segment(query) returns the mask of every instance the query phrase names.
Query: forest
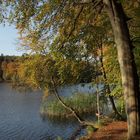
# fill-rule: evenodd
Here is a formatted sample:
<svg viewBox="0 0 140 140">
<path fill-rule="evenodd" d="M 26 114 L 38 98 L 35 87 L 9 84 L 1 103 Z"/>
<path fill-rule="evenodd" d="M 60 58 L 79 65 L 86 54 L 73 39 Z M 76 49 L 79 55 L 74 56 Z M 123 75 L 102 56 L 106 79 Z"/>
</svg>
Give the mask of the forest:
<svg viewBox="0 0 140 140">
<path fill-rule="evenodd" d="M 87 121 L 80 117 L 80 112 L 85 113 L 89 112 L 98 114 L 98 124 L 101 119 L 100 114 L 105 112 L 100 112 L 102 107 L 103 102 L 110 102 L 112 110 L 110 118 L 114 120 L 120 120 L 127 121 L 127 140 L 135 140 L 140 134 L 140 86 L 139 82 L 140 76 L 140 7 L 140 0 L 127 1 L 125 0 L 17 0 L 9 0 L 0 2 L 0 16 L 1 24 L 8 22 L 15 25 L 18 30 L 20 44 L 25 50 L 29 50 L 30 54 L 24 54 L 18 57 L 14 56 L 0 56 L 0 80 L 3 81 L 11 82 L 13 86 L 35 90 L 36 89 L 40 89 L 44 91 L 44 102 L 53 93 L 60 104 L 54 112 L 57 113 L 57 109 L 63 110 L 66 114 L 70 114 L 75 117 L 82 126 L 91 126 L 96 129 L 96 127 L 93 122 Z M 58 88 L 67 85 L 81 84 L 91 83 L 96 89 L 96 96 L 93 97 L 89 96 L 79 97 L 74 96 L 72 99 L 62 99 L 58 92 Z M 81 106 L 85 106 L 80 110 L 77 110 L 76 98 L 85 101 Z M 92 101 L 97 102 L 96 106 L 92 107 Z M 101 83 L 103 86 L 102 90 L 98 87 Z M 91 112 L 90 107 L 94 108 L 94 112 Z M 62 105 L 65 109 L 61 109 Z M 56 102 L 51 104 L 57 104 Z"/>
</svg>

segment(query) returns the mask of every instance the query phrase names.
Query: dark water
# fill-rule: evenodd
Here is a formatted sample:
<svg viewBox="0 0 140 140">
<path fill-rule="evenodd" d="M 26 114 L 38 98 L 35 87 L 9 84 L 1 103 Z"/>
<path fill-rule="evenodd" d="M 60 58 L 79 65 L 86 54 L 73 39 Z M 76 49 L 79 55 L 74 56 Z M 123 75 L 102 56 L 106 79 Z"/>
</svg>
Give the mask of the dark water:
<svg viewBox="0 0 140 140">
<path fill-rule="evenodd" d="M 50 120 L 46 118 L 44 122 L 40 116 L 39 110 L 40 106 L 42 93 L 41 92 L 25 93 L 19 93 L 11 88 L 10 85 L 6 84 L 0 84 L 0 140 L 54 140 L 59 136 L 63 138 L 64 140 L 68 140 L 68 139 L 79 126 L 78 126 L 77 122 L 72 122 L 65 120 L 65 122 L 57 121 Z"/>
</svg>

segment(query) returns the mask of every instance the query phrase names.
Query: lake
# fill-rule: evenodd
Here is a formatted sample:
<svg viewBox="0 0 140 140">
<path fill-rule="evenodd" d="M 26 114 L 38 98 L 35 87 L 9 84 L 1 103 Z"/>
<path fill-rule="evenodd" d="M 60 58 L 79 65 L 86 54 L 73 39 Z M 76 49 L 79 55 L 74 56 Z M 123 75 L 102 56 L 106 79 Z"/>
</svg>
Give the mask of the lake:
<svg viewBox="0 0 140 140">
<path fill-rule="evenodd" d="M 0 140 L 54 140 L 59 136 L 63 138 L 64 140 L 68 140 L 75 131 L 79 126 L 77 121 L 71 121 L 65 120 L 64 122 L 59 120 L 55 120 L 47 119 L 46 117 L 45 122 L 41 117 L 39 112 L 41 101 L 42 95 L 41 91 L 26 93 L 20 93 L 17 91 L 11 88 L 12 87 L 8 84 L 2 83 L 0 85 Z"/>
</svg>

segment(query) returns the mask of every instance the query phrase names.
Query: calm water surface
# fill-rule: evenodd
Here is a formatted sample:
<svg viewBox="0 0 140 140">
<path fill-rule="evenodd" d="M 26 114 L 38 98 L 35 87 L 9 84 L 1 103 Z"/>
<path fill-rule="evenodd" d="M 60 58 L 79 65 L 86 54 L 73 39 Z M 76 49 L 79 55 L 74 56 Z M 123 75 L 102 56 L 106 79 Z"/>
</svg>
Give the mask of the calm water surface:
<svg viewBox="0 0 140 140">
<path fill-rule="evenodd" d="M 67 121 L 63 122 L 46 119 L 44 122 L 40 116 L 39 111 L 39 110 L 41 102 L 42 93 L 40 92 L 24 93 L 19 93 L 11 88 L 10 85 L 1 83 L 3 84 L 0 84 L 0 140 L 55 140 L 57 136 L 61 136 L 64 140 L 68 140 L 68 139 L 78 127 L 78 126 L 77 122 L 71 122 Z"/>
</svg>

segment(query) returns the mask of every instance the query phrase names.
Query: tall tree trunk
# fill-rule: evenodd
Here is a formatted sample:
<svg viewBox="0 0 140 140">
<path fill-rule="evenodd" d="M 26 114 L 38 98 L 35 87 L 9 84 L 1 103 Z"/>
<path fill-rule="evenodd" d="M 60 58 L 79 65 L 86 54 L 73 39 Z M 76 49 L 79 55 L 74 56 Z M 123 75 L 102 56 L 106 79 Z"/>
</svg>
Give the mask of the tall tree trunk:
<svg viewBox="0 0 140 140">
<path fill-rule="evenodd" d="M 129 32 L 126 21 L 126 17 L 121 4 L 119 1 L 115 0 L 105 0 L 103 1 L 106 6 L 106 9 L 114 32 L 115 42 L 117 46 L 118 58 L 120 66 L 122 80 L 122 84 L 124 92 L 124 95 L 126 103 L 127 122 L 128 126 L 128 139 L 131 140 L 135 138 L 133 137 L 140 134 L 140 94 L 138 74 L 137 73 L 135 61 L 134 62 L 133 47 L 130 38 Z"/>
</svg>

